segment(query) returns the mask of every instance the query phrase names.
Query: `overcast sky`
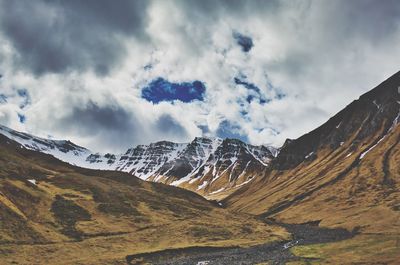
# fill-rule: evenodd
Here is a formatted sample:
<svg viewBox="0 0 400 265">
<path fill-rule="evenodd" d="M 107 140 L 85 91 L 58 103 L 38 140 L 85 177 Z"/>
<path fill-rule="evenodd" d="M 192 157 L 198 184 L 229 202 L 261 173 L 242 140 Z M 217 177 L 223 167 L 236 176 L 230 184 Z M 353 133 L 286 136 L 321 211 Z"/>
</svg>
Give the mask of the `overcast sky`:
<svg viewBox="0 0 400 265">
<path fill-rule="evenodd" d="M 296 138 L 320 125 L 349 103 L 399 70 L 400 46 L 400 0 L 345 0 L 259 1 L 209 0 L 110 1 L 106 0 L 26 1 L 0 0 L 0 124 L 41 136 L 67 139 L 96 151 L 124 151 L 130 146 L 164 140 L 187 142 L 197 136 L 235 137 L 253 144 L 269 144 L 280 146 L 286 138 Z"/>
</svg>

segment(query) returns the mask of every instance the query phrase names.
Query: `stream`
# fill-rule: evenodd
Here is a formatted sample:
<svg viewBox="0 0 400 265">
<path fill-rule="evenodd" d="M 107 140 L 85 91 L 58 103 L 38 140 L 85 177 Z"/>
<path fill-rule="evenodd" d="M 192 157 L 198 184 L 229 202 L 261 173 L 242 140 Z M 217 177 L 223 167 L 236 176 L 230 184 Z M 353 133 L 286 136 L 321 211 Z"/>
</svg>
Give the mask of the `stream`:
<svg viewBox="0 0 400 265">
<path fill-rule="evenodd" d="M 354 236 L 358 232 L 355 230 L 351 232 L 345 229 L 339 228 L 323 228 L 318 226 L 320 222 L 311 222 L 302 224 L 293 224 L 273 223 L 285 227 L 292 235 L 292 240 L 288 241 L 275 242 L 263 244 L 245 248 L 237 247 L 193 247 L 178 249 L 165 250 L 156 252 L 131 255 L 126 257 L 127 263 L 131 265 L 136 264 L 144 264 L 165 265 L 169 264 L 178 265 L 248 265 L 269 262 L 269 264 L 284 264 L 289 261 L 299 260 L 290 252 L 290 248 L 299 245 L 305 245 L 332 242 L 348 239 Z"/>
</svg>

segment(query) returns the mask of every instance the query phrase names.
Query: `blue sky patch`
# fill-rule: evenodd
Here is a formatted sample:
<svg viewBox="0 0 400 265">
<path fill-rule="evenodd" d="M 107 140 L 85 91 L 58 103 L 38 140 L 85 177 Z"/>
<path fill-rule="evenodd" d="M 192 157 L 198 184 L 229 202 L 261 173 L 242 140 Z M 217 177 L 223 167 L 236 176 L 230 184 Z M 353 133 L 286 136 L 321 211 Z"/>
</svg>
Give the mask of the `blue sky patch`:
<svg viewBox="0 0 400 265">
<path fill-rule="evenodd" d="M 238 139 L 245 142 L 248 142 L 248 139 L 246 135 L 242 134 L 240 130 L 240 126 L 231 122 L 227 120 L 225 120 L 220 123 L 218 128 L 216 132 L 217 137 L 224 138 L 229 138 Z"/>
<path fill-rule="evenodd" d="M 18 96 L 23 99 L 19 106 L 21 110 L 22 109 L 26 107 L 26 106 L 31 104 L 31 99 L 29 93 L 26 89 L 18 89 L 17 92 Z"/>
<path fill-rule="evenodd" d="M 20 123 L 25 123 L 26 119 L 26 116 L 22 114 L 18 113 L 18 116 Z"/>
<path fill-rule="evenodd" d="M 202 101 L 204 98 L 204 94 L 206 89 L 204 83 L 198 80 L 191 82 L 173 83 L 160 77 L 150 82 L 147 87 L 143 88 L 141 95 L 144 99 L 156 104 L 163 101 L 170 101 L 179 100 L 186 103 L 196 100 Z"/>
<path fill-rule="evenodd" d="M 5 94 L 0 94 L 0 104 L 3 103 L 7 103 L 7 96 L 3 95 Z"/>
<path fill-rule="evenodd" d="M 209 129 L 208 125 L 200 125 L 196 126 L 200 129 L 201 129 L 203 135 L 205 135 L 209 133 L 210 133 L 210 129 Z"/>
<path fill-rule="evenodd" d="M 233 35 L 234 38 L 239 46 L 241 46 L 242 51 L 245 52 L 249 52 L 254 45 L 253 42 L 252 38 L 248 36 L 246 36 L 238 32 L 234 32 Z"/>
<path fill-rule="evenodd" d="M 262 94 L 261 90 L 255 85 L 246 81 L 243 80 L 236 77 L 234 79 L 235 84 L 244 86 L 246 88 L 249 90 L 249 93 L 247 97 L 246 96 L 246 100 L 249 104 L 250 103 L 257 98 L 260 104 L 264 104 L 270 102 L 270 100 L 265 98 Z"/>
</svg>

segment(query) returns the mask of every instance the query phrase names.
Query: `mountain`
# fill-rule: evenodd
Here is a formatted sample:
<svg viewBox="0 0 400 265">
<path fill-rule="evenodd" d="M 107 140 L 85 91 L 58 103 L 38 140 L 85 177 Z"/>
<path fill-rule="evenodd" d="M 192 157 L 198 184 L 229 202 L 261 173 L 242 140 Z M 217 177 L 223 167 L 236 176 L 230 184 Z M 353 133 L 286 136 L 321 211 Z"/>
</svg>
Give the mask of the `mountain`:
<svg viewBox="0 0 400 265">
<path fill-rule="evenodd" d="M 0 125 L 0 134 L 14 141 L 19 143 L 23 147 L 32 150 L 52 155 L 57 158 L 63 161 L 68 161 L 72 164 L 79 163 L 83 159 L 84 159 L 91 154 L 89 150 L 74 144 L 72 142 L 64 140 L 54 140 L 37 137 L 31 135 L 26 133 L 16 131 L 4 126 Z"/>
<path fill-rule="evenodd" d="M 226 139 L 198 137 L 191 142 L 186 144 L 162 141 L 146 145 L 140 145 L 128 149 L 124 154 L 106 154 L 94 153 L 85 148 L 75 145 L 69 141 L 45 139 L 12 130 L 0 125 L 0 133 L 29 149 L 52 155 L 57 158 L 70 164 L 86 168 L 108 170 L 113 170 L 127 172 L 144 180 L 164 183 L 185 188 L 196 192 L 209 198 L 223 198 L 242 186 L 250 182 L 254 176 L 265 169 L 278 152 L 274 147 L 254 146 L 235 139 Z"/>
<path fill-rule="evenodd" d="M 170 248 L 177 248 L 199 246 L 244 246 L 289 238 L 283 228 L 266 224 L 245 214 L 232 213 L 205 199 L 193 192 L 167 185 L 144 181 L 124 172 L 86 169 L 73 166 L 41 152 L 46 147 L 54 153 L 63 152 L 68 155 L 72 150 L 78 154 L 86 154 L 87 150 L 63 141 L 47 141 L 1 128 L 14 137 L 25 138 L 25 144 L 38 151 L 22 148 L 20 144 L 0 134 L 0 264 L 126 264 L 126 256 L 134 254 Z"/>
<path fill-rule="evenodd" d="M 232 210 L 254 214 L 264 218 L 274 219 L 282 222 L 297 223 L 319 221 L 321 226 L 357 229 L 360 234 L 352 240 L 341 243 L 317 247 L 312 250 L 322 256 L 336 256 L 329 261 L 334 264 L 343 264 L 352 260 L 362 264 L 386 263 L 386 259 L 398 257 L 400 232 L 400 99 L 400 71 L 350 104 L 318 128 L 294 140 L 287 140 L 276 158 L 272 160 L 267 170 L 248 185 L 244 186 L 223 200 L 223 204 Z M 299 248 L 297 254 L 307 255 L 309 249 Z"/>
<path fill-rule="evenodd" d="M 250 245 L 271 240 L 287 238 L 287 233 L 281 228 L 271 225 L 300 224 L 298 234 L 307 236 L 305 225 L 320 237 L 331 228 L 347 229 L 348 233 L 356 236 L 340 241 L 309 245 L 302 235 L 288 243 L 297 261 L 314 262 L 328 264 L 397 264 L 400 256 L 400 71 L 388 79 L 350 104 L 318 128 L 296 139 L 288 139 L 279 150 L 263 146 L 252 146 L 236 139 L 197 138 L 186 144 L 165 141 L 133 147 L 122 154 L 98 154 L 70 142 L 45 139 L 14 131 L 6 127 L 0 127 L 0 254 L 5 263 L 24 264 L 58 263 L 61 256 L 66 264 L 120 264 L 125 256 L 144 252 L 195 246 L 215 246 Z M 220 201 L 215 203 L 206 200 L 197 194 Z"/>
</svg>

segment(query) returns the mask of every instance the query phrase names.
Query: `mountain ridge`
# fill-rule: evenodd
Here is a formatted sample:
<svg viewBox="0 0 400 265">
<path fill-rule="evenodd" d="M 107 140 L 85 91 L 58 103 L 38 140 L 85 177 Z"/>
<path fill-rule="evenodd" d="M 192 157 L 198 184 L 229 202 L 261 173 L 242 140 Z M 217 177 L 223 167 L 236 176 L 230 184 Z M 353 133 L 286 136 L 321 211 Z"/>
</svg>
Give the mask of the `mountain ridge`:
<svg viewBox="0 0 400 265">
<path fill-rule="evenodd" d="M 257 171 L 262 171 L 277 154 L 278 149 L 271 147 L 251 145 L 236 139 L 225 139 L 206 137 L 197 137 L 189 143 L 176 143 L 168 141 L 161 141 L 129 148 L 125 153 L 119 154 L 105 153 L 107 154 L 94 153 L 67 140 L 53 140 L 36 137 L 29 134 L 16 131 L 0 125 L 0 133 L 21 144 L 25 148 L 49 154 L 63 161 L 79 167 L 104 170 L 113 170 L 127 172 L 144 180 L 164 183 L 192 190 L 202 195 L 221 198 L 229 194 L 239 187 L 248 183 L 255 175 Z"/>
<path fill-rule="evenodd" d="M 238 211 L 242 211 L 266 217 L 277 218 L 283 221 L 296 222 L 319 220 L 325 225 L 334 225 L 338 222 L 351 228 L 363 226 L 365 231 L 381 231 L 373 222 L 358 220 L 356 216 L 368 216 L 368 212 L 373 212 L 381 207 L 388 216 L 396 216 L 400 219 L 400 215 L 396 210 L 400 204 L 400 152 L 398 143 L 400 139 L 400 95 L 399 91 L 400 83 L 400 71 L 388 79 L 350 104 L 316 129 L 294 140 L 287 141 L 266 172 L 249 185 L 241 188 L 223 200 L 224 205 Z M 379 220 L 386 229 L 393 230 L 395 226 L 389 219 Z M 344 217 L 349 209 L 352 210 L 353 217 Z"/>
<path fill-rule="evenodd" d="M 376 127 L 371 128 L 371 126 L 375 126 L 379 124 L 378 119 L 388 118 L 389 122 L 386 127 L 391 126 L 396 118 L 400 115 L 399 108 L 399 101 L 395 99 L 400 97 L 400 70 L 377 86 L 373 89 L 365 93 L 341 110 L 322 125 L 308 133 L 305 134 L 294 140 L 286 141 L 280 150 L 280 154 L 274 162 L 274 167 L 278 169 L 287 169 L 292 168 L 304 161 L 305 156 L 313 152 L 322 145 L 333 149 L 338 148 L 348 135 L 354 133 L 354 130 L 365 124 L 367 125 L 372 124 L 369 127 L 365 126 L 359 134 L 357 140 L 360 141 L 369 135 L 367 129 L 376 130 Z M 353 112 L 363 112 L 367 114 L 362 117 L 352 115 Z M 371 107 L 373 112 L 375 107 L 379 110 L 377 113 L 369 113 Z M 295 145 L 301 150 L 295 150 L 290 147 Z M 389 91 L 385 91 L 386 87 L 390 87 Z M 349 127 L 340 126 L 345 123 Z M 383 105 L 387 107 L 379 109 Z M 324 140 L 328 142 L 321 143 Z"/>
</svg>

